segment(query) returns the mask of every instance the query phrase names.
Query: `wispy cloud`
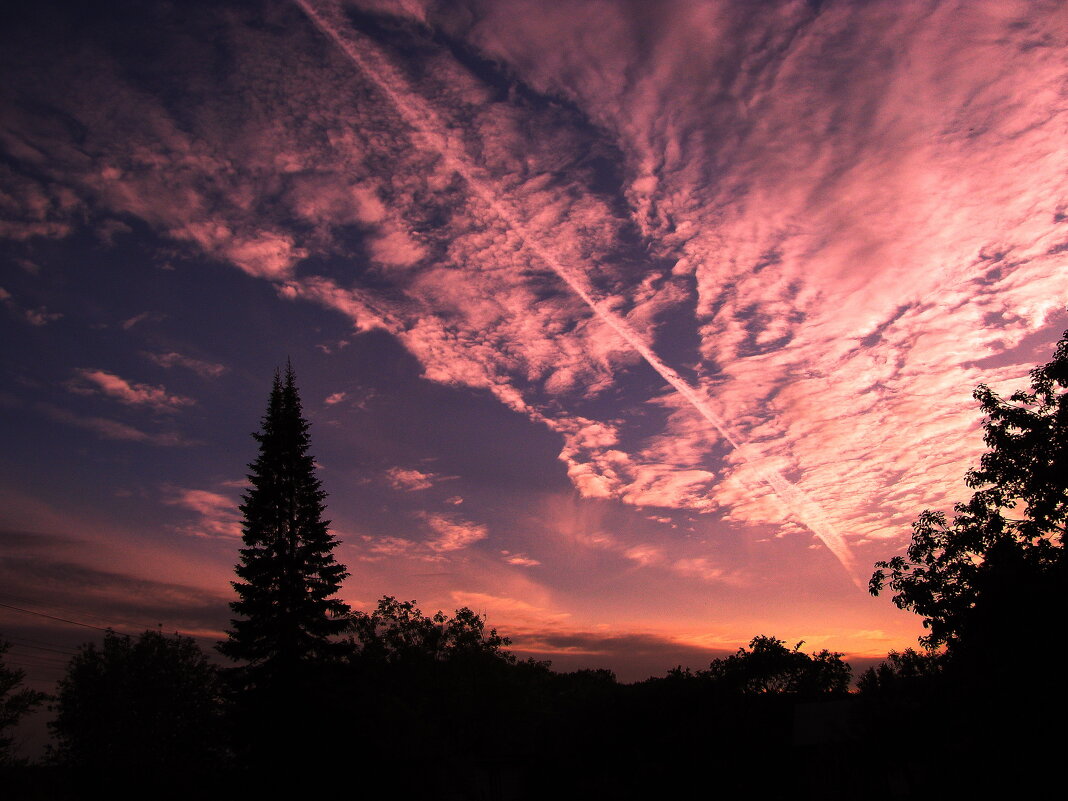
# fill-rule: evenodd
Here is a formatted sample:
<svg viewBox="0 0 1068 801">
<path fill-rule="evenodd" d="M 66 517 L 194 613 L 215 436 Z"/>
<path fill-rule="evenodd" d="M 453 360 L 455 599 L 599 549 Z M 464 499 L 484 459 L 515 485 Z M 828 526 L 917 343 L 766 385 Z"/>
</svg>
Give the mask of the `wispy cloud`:
<svg viewBox="0 0 1068 801">
<path fill-rule="evenodd" d="M 238 538 L 242 536 L 241 517 L 238 511 L 238 501 L 227 495 L 209 490 L 165 486 L 163 499 L 166 504 L 183 508 L 195 515 L 195 522 L 181 526 L 182 533 L 200 537 L 225 537 Z"/>
<path fill-rule="evenodd" d="M 715 582 L 724 580 L 728 572 L 716 565 L 712 560 L 704 557 L 696 557 L 698 558 L 680 559 L 674 562 L 672 566 L 675 571 L 681 575 L 698 578 L 704 581 Z"/>
<path fill-rule="evenodd" d="M 174 447 L 194 444 L 177 432 L 147 432 L 121 422 L 102 417 L 81 415 L 48 403 L 39 403 L 36 408 L 54 420 L 91 431 L 103 438 L 113 440 L 139 442 L 160 446 Z"/>
<path fill-rule="evenodd" d="M 506 550 L 502 550 L 501 553 L 505 562 L 511 565 L 522 567 L 535 567 L 542 564 L 539 560 L 531 558 L 523 553 L 516 553 Z"/>
<path fill-rule="evenodd" d="M 485 613 L 491 612 L 506 615 L 515 621 L 535 624 L 562 623 L 571 617 L 570 613 L 564 612 L 545 605 L 520 598 L 481 592 L 455 590 L 450 593 L 454 603 Z"/>
<path fill-rule="evenodd" d="M 377 538 L 365 537 L 366 547 L 367 552 L 376 556 L 395 556 L 410 555 L 418 552 L 418 544 L 411 540 L 398 537 L 383 537 Z"/>
<path fill-rule="evenodd" d="M 454 515 L 419 512 L 416 516 L 423 521 L 430 534 L 419 539 L 389 535 L 380 536 L 364 535 L 359 537 L 359 558 L 363 561 L 375 562 L 385 558 L 410 559 L 425 562 L 444 562 L 455 556 L 461 556 L 464 551 L 489 536 L 488 526 L 465 520 Z"/>
<path fill-rule="evenodd" d="M 120 326 L 123 330 L 129 330 L 142 323 L 148 321 L 158 322 L 166 318 L 162 315 L 155 312 L 150 312 L 146 311 L 125 319 L 121 321 Z"/>
<path fill-rule="evenodd" d="M 66 548 L 67 553 L 45 552 L 28 557 L 5 553 L 0 562 L 0 577 L 8 591 L 20 597 L 47 598 L 50 607 L 78 610 L 77 618 L 99 621 L 101 626 L 109 625 L 136 631 L 162 622 L 187 634 L 202 633 L 217 634 L 226 622 L 226 596 L 196 586 L 148 579 L 121 570 L 102 570 L 77 561 L 78 553 Z"/>
<path fill-rule="evenodd" d="M 205 378 L 216 378 L 224 374 L 228 369 L 225 365 L 198 359 L 173 351 L 159 353 L 146 353 L 147 358 L 164 368 L 181 367 L 187 369 Z"/>
<path fill-rule="evenodd" d="M 436 552 L 446 553 L 465 549 L 478 542 L 487 538 L 489 534 L 487 526 L 475 523 L 458 518 L 435 514 L 425 514 L 424 519 L 435 535 L 428 543 L 429 547 Z"/>
<path fill-rule="evenodd" d="M 83 368 L 75 371 L 78 379 L 67 385 L 71 391 L 83 394 L 99 393 L 127 405 L 147 407 L 160 412 L 172 412 L 195 403 L 194 399 L 170 393 L 164 387 L 130 382 L 114 374 L 103 370 Z"/>
</svg>

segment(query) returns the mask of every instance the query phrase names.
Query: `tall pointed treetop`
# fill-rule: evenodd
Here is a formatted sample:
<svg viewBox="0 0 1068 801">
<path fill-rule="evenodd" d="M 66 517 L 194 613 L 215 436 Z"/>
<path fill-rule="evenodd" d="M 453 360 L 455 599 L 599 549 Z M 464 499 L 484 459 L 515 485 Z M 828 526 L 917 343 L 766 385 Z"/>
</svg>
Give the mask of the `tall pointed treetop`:
<svg viewBox="0 0 1068 801">
<path fill-rule="evenodd" d="M 243 498 L 243 547 L 235 570 L 239 580 L 232 583 L 240 599 L 230 604 L 235 616 L 227 639 L 218 646 L 222 653 L 281 678 L 293 672 L 302 662 L 328 657 L 339 645 L 330 638 L 342 632 L 351 609 L 335 596 L 347 574 L 346 567 L 335 560 L 333 550 L 338 543 L 323 517 L 326 496 L 315 473 L 314 458 L 309 454 L 310 438 L 291 366 L 287 366 L 284 377 L 276 373 L 261 431 L 253 435 L 259 445 L 258 459 L 250 465 L 249 487 Z"/>
</svg>

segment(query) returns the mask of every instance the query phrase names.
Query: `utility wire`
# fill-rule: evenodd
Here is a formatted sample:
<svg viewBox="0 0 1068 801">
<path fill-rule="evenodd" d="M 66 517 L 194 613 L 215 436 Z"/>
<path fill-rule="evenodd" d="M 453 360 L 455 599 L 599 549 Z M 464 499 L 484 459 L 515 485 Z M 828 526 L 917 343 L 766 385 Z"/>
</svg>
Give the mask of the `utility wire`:
<svg viewBox="0 0 1068 801">
<path fill-rule="evenodd" d="M 10 641 L 13 646 L 33 643 L 39 646 L 44 646 L 57 649 L 66 649 L 61 652 L 73 655 L 74 651 L 68 646 L 51 641 L 47 641 L 4 632 L 0 637 L 2 640 Z"/>
<path fill-rule="evenodd" d="M 25 661 L 28 659 L 33 660 L 34 655 L 22 655 L 15 658 L 4 657 L 4 665 L 14 665 L 23 668 L 63 671 L 68 667 L 68 663 L 59 661 L 55 662 L 43 661 Z"/>
<path fill-rule="evenodd" d="M 58 654 L 65 656 L 74 656 L 76 652 L 67 650 L 60 650 L 43 646 L 26 643 L 16 642 L 11 642 L 12 648 L 28 648 Z"/>
<path fill-rule="evenodd" d="M 85 610 L 77 607 L 72 608 L 52 602 L 45 602 L 36 597 L 30 598 L 13 594 L 7 591 L 0 591 L 0 602 L 19 605 L 42 611 L 49 614 L 79 618 L 85 614 Z M 98 621 L 102 620 L 101 616 L 93 613 L 88 613 L 88 617 L 95 617 Z"/>
<path fill-rule="evenodd" d="M 102 627 L 82 622 L 56 616 L 7 604 L 0 602 L 0 607 L 57 621 L 105 632 L 110 632 L 128 637 L 135 636 L 124 632 L 118 631 L 110 627 Z"/>
</svg>

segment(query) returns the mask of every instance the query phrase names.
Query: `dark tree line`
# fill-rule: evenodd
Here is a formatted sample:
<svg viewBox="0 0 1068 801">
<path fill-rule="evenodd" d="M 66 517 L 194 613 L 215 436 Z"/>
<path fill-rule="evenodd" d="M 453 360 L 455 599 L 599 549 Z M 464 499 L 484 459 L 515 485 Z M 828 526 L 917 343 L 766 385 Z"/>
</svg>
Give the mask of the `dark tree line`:
<svg viewBox="0 0 1068 801">
<path fill-rule="evenodd" d="M 35 782 L 11 785 L 30 798 L 78 798 L 88 794 L 170 797 L 252 797 L 299 785 L 304 793 L 478 799 L 675 797 L 699 787 L 769 798 L 846 798 L 875 785 L 886 798 L 958 797 L 1001 790 L 1027 794 L 1053 780 L 1064 746 L 1064 529 L 1068 511 L 1068 331 L 1050 363 L 1033 371 L 1031 389 L 1003 400 L 983 386 L 978 388 L 988 452 L 965 480 L 976 493 L 952 518 L 926 510 L 916 521 L 908 553 L 879 563 L 870 585 L 874 595 L 890 588 L 896 605 L 922 615 L 929 632 L 918 649 L 893 652 L 850 691 L 851 671 L 837 652 L 809 653 L 766 635 L 702 670 L 675 668 L 662 677 L 622 686 L 608 670 L 555 673 L 548 662 L 518 659 L 507 650 L 509 641 L 468 608 L 425 616 L 415 603 L 385 596 L 371 612 L 353 612 L 336 597 L 347 570 L 337 562 L 293 373 L 276 376 L 241 508 L 244 524 L 231 628 L 218 648 L 235 666 L 217 668 L 191 639 L 148 632 L 134 639 L 109 632 L 101 646 L 86 645 L 73 660 L 55 698 L 53 767 Z M 23 677 L 0 662 L 0 747 L 5 729 L 43 698 L 18 688 Z"/>
</svg>

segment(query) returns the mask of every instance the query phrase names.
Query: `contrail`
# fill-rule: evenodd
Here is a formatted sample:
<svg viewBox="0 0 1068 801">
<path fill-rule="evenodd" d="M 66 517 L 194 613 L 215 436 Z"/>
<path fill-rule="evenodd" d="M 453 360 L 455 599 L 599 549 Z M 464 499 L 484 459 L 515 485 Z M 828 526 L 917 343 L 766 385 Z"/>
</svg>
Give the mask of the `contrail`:
<svg viewBox="0 0 1068 801">
<path fill-rule="evenodd" d="M 451 145 L 446 130 L 431 108 L 415 106 L 408 97 L 394 90 L 390 81 L 381 77 L 384 73 L 395 79 L 392 68 L 372 54 L 361 52 L 328 20 L 305 0 L 294 0 L 312 21 L 384 94 L 427 147 L 440 155 L 448 168 L 460 175 L 473 193 L 524 241 L 525 246 L 551 269 L 596 315 L 625 341 L 723 437 L 744 458 L 749 447 L 733 437 L 722 420 L 710 407 L 704 397 L 672 368 L 663 362 L 635 331 L 602 300 L 595 298 L 587 287 L 584 274 L 562 263 L 526 230 L 525 225 L 473 171 L 464 154 Z M 772 468 L 758 468 L 760 477 L 827 547 L 836 557 L 857 586 L 861 586 L 850 551 L 844 539 L 827 520 L 821 508 L 801 490 Z"/>
</svg>

